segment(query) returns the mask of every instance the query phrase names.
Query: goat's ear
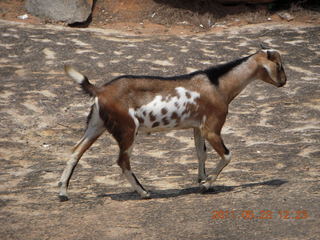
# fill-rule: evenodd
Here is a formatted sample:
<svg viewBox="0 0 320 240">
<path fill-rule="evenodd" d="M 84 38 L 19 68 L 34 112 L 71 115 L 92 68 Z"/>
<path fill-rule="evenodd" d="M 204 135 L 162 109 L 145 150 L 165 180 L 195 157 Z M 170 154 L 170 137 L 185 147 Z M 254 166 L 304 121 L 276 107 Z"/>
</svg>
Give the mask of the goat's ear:
<svg viewBox="0 0 320 240">
<path fill-rule="evenodd" d="M 279 52 L 272 50 L 268 50 L 266 51 L 268 60 L 270 60 L 274 62 L 279 62 L 280 64 L 281 60 L 281 57 L 279 53 Z"/>
<path fill-rule="evenodd" d="M 268 49 L 267 46 L 262 43 L 260 43 L 260 48 L 263 50 L 267 50 Z"/>
<path fill-rule="evenodd" d="M 263 61 L 262 66 L 267 72 L 269 76 L 272 80 L 276 82 L 277 77 L 275 76 L 277 76 L 277 72 L 276 67 L 277 67 L 275 63 L 270 61 Z"/>
</svg>

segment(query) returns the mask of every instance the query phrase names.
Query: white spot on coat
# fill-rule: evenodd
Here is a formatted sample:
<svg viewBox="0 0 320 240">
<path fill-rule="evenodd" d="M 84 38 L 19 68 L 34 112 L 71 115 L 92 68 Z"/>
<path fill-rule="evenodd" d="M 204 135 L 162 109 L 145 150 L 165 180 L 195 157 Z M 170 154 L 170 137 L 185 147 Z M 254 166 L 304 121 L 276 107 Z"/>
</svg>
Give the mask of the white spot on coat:
<svg viewBox="0 0 320 240">
<path fill-rule="evenodd" d="M 176 119 L 170 118 L 174 112 L 179 117 L 181 122 L 189 118 L 191 113 L 187 109 L 187 105 L 190 104 L 197 105 L 196 101 L 201 95 L 197 92 L 188 90 L 182 86 L 175 88 L 177 94 L 173 96 L 169 95 L 164 96 L 160 95 L 155 96 L 153 100 L 146 104 L 140 107 L 135 110 L 132 108 L 129 109 L 129 113 L 133 118 L 136 123 L 138 117 L 144 120 L 140 127 L 151 129 L 154 123 L 159 123 L 158 127 L 163 128 L 170 128 L 177 127 L 177 123 Z M 161 120 L 166 119 L 166 124 Z M 144 116 L 143 112 L 147 113 Z M 150 115 L 154 116 L 151 119 Z M 165 111 L 162 110 L 165 109 Z"/>
</svg>

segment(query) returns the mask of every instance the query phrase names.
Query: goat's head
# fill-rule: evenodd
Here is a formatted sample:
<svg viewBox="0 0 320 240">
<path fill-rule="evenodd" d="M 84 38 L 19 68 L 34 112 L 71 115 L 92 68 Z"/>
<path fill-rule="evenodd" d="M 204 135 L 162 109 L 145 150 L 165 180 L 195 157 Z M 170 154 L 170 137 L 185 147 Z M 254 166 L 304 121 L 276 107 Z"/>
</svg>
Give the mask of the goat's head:
<svg viewBox="0 0 320 240">
<path fill-rule="evenodd" d="M 260 66 L 259 71 L 259 78 L 264 81 L 268 83 L 272 84 L 278 87 L 283 87 L 286 83 L 287 79 L 283 66 L 280 53 L 278 51 L 270 49 L 262 49 L 262 50 L 258 52 L 259 59 L 258 61 Z"/>
</svg>

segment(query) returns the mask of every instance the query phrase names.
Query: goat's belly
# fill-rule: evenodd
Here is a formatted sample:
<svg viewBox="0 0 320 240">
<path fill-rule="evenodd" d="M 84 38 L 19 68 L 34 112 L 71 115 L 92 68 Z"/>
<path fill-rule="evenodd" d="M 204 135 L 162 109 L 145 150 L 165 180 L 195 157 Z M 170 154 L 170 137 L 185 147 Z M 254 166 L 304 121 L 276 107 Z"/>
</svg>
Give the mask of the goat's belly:
<svg viewBox="0 0 320 240">
<path fill-rule="evenodd" d="M 166 131 L 175 130 L 192 128 L 199 127 L 199 122 L 195 120 L 188 119 L 188 120 L 182 122 L 178 122 L 175 120 L 174 120 L 170 122 L 165 122 L 161 121 L 157 122 L 157 121 L 151 125 L 152 124 L 139 124 L 139 131 L 146 132 L 155 132 Z"/>
</svg>

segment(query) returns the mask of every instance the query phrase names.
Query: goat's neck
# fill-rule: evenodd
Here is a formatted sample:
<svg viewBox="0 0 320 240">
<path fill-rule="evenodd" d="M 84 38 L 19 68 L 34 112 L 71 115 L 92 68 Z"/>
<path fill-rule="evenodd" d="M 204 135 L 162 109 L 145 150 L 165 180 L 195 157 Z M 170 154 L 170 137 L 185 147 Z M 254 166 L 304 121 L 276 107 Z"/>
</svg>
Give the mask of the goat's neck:
<svg viewBox="0 0 320 240">
<path fill-rule="evenodd" d="M 228 104 L 246 87 L 249 83 L 255 79 L 255 76 L 257 72 L 258 66 L 255 60 L 251 58 L 249 58 L 249 59 L 240 65 L 236 67 L 228 73 L 224 75 L 219 83 L 219 88 L 221 92 L 224 97 L 227 104 Z"/>
</svg>

